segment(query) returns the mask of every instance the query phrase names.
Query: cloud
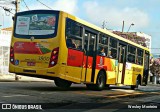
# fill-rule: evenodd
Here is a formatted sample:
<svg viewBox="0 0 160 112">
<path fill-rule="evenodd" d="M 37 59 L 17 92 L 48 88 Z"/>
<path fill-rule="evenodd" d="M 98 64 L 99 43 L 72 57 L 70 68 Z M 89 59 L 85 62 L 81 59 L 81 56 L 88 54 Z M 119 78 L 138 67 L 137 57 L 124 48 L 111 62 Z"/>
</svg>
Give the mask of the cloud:
<svg viewBox="0 0 160 112">
<path fill-rule="evenodd" d="M 66 0 L 59 0 L 53 5 L 54 9 L 57 9 L 65 11 L 69 13 L 74 14 L 76 13 L 78 9 L 77 6 L 77 0 L 68 0 L 70 1 Z"/>
<path fill-rule="evenodd" d="M 125 26 L 128 26 L 128 28 L 131 23 L 134 23 L 136 28 L 142 28 L 147 27 L 149 23 L 149 19 L 148 15 L 144 12 L 137 8 L 135 8 L 125 7 L 120 9 L 120 8 L 111 7 L 98 4 L 96 1 L 91 1 L 84 3 L 84 7 L 86 11 L 88 19 L 93 23 L 97 24 L 98 25 L 102 25 L 102 23 L 104 20 L 107 21 L 107 26 L 112 27 L 120 27 L 122 26 L 122 22 L 124 19 L 125 23 Z"/>
<path fill-rule="evenodd" d="M 77 6 L 77 0 L 58 0 L 54 1 L 56 0 L 52 1 L 50 0 L 46 0 L 42 2 L 45 4 L 46 4 L 46 5 L 54 10 L 61 10 L 69 13 L 74 14 L 76 13 L 78 9 Z M 26 5 L 27 3 L 30 10 L 41 9 L 50 9 L 46 7 L 38 2 L 34 2 L 30 3 L 30 4 L 26 2 Z M 27 10 L 24 4 L 24 2 L 21 7 L 21 9 L 24 10 L 22 11 Z"/>
</svg>

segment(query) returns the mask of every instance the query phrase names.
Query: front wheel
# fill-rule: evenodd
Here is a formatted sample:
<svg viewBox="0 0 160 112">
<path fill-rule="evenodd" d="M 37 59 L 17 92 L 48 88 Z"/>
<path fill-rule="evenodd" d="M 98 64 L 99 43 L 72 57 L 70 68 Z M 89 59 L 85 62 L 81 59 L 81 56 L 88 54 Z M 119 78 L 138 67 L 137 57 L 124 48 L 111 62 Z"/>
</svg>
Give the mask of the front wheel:
<svg viewBox="0 0 160 112">
<path fill-rule="evenodd" d="M 106 84 L 105 85 L 106 81 L 106 77 L 103 71 L 100 71 L 97 77 L 97 79 L 96 84 L 86 84 L 87 88 L 93 90 L 103 90 Z"/>
<path fill-rule="evenodd" d="M 108 91 L 110 89 L 110 85 L 106 84 L 105 87 Z"/>
<path fill-rule="evenodd" d="M 62 88 L 66 89 L 70 87 L 72 83 L 72 82 L 62 79 L 58 78 L 57 77 L 54 81 L 56 86 Z"/>
<path fill-rule="evenodd" d="M 137 85 L 131 85 L 131 89 L 134 90 L 137 88 L 138 88 L 138 87 L 140 83 L 139 84 L 139 79 L 137 77 L 136 84 Z"/>
<path fill-rule="evenodd" d="M 96 87 L 98 90 L 103 90 L 106 84 L 105 85 L 106 81 L 106 78 L 104 72 L 100 71 L 97 78 Z"/>
</svg>

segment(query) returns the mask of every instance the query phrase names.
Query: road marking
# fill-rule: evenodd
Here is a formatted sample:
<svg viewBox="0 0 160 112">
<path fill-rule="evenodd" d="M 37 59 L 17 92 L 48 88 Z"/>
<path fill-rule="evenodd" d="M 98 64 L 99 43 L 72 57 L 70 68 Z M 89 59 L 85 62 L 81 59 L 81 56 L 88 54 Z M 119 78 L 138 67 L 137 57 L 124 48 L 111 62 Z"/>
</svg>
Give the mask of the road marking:
<svg viewBox="0 0 160 112">
<path fill-rule="evenodd" d="M 103 95 L 98 95 L 94 93 L 88 93 L 78 92 L 74 92 L 74 93 L 86 95 L 93 96 L 105 96 Z"/>
<path fill-rule="evenodd" d="M 129 96 L 140 95 L 145 93 L 135 93 L 133 94 L 127 94 L 121 95 L 109 96 L 108 97 L 112 98 L 116 98 L 120 97 Z"/>
<path fill-rule="evenodd" d="M 135 93 L 135 90 L 130 90 L 118 89 L 111 89 L 114 90 L 124 92 L 131 93 Z"/>
<path fill-rule="evenodd" d="M 152 92 L 150 93 L 160 95 L 160 92 Z"/>
<path fill-rule="evenodd" d="M 20 97 L 23 96 L 21 97 L 26 96 L 30 96 L 28 95 L 22 95 L 18 94 L 20 95 L 13 95 L 1 96 L 4 97 Z"/>
<path fill-rule="evenodd" d="M 117 94 L 119 95 L 115 94 L 112 94 L 112 96 L 107 96 L 107 94 L 101 95 L 99 95 L 91 93 L 86 93 L 80 92 L 76 92 L 74 93 L 80 94 L 92 96 L 96 96 L 108 98 L 116 98 L 120 97 L 131 96 L 144 94 L 146 93 L 136 93 L 130 94 L 132 93 L 119 94 L 121 95 Z M 109 93 L 108 95 L 110 95 Z"/>
</svg>

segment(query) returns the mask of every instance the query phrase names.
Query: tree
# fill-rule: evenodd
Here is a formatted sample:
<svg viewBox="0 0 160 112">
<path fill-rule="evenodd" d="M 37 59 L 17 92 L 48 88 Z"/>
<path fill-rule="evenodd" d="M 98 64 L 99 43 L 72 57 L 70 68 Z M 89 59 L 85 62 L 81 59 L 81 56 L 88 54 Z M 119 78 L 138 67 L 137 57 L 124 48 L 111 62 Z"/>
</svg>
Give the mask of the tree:
<svg viewBox="0 0 160 112">
<path fill-rule="evenodd" d="M 151 58 L 150 62 L 151 62 L 150 66 L 150 70 L 153 75 L 158 76 L 160 75 L 160 59 L 155 59 Z"/>
<path fill-rule="evenodd" d="M 122 32 L 124 33 L 117 31 L 113 31 L 113 33 L 122 37 L 136 43 L 142 46 L 147 47 L 146 43 L 147 39 L 146 41 L 145 37 L 142 37 L 138 36 L 133 33 L 126 33 Z"/>
</svg>

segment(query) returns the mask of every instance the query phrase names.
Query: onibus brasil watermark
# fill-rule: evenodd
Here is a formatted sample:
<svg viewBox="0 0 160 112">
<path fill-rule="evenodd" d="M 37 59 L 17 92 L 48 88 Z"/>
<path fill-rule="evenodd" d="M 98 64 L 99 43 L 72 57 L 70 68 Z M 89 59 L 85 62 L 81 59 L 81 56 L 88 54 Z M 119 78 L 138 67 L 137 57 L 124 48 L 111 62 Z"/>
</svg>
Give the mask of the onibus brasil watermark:
<svg viewBox="0 0 160 112">
<path fill-rule="evenodd" d="M 41 105 L 37 105 L 35 103 L 35 105 L 33 104 L 29 105 L 31 104 L 2 104 L 2 109 L 8 110 L 12 109 L 13 110 L 42 110 L 42 106 Z"/>
</svg>

